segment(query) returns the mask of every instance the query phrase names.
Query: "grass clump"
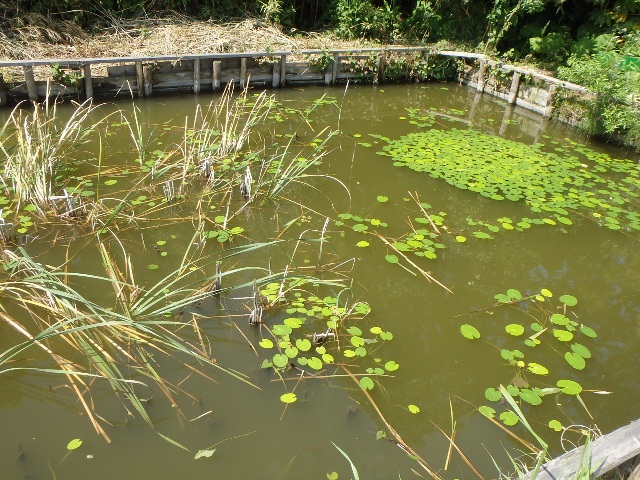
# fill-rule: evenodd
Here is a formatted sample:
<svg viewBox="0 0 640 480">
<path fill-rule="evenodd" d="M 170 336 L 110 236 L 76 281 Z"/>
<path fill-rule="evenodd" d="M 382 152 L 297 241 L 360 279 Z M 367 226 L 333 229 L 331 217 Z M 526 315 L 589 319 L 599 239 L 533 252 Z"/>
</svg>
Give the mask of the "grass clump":
<svg viewBox="0 0 640 480">
<path fill-rule="evenodd" d="M 0 130 L 0 152 L 3 157 L 1 165 L 0 181 L 21 202 L 32 203 L 41 207 L 47 204 L 56 187 L 55 182 L 56 174 L 62 169 L 76 147 L 86 141 L 88 137 L 101 123 L 90 119 L 95 108 L 89 100 L 79 105 L 66 121 L 60 118 L 56 102 L 34 103 L 32 111 L 25 110 L 23 103 L 16 107 Z"/>
</svg>

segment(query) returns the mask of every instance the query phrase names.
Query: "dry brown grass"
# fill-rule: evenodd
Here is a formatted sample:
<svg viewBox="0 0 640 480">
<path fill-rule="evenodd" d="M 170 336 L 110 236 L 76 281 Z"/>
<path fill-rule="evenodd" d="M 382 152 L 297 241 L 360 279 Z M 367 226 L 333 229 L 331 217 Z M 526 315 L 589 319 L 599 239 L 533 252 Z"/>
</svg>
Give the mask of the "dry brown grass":
<svg viewBox="0 0 640 480">
<path fill-rule="evenodd" d="M 296 51 L 313 48 L 354 48 L 368 46 L 362 42 L 341 40 L 329 34 L 319 34 L 298 32 L 287 34 L 277 27 L 256 19 L 247 19 L 231 23 L 219 24 L 209 21 L 200 21 L 178 16 L 167 18 L 158 18 L 130 21 L 111 19 L 111 26 L 96 34 L 88 34 L 70 22 L 56 22 L 46 17 L 33 15 L 22 20 L 22 24 L 0 30 L 0 59 L 59 59 L 181 54 L 262 51 Z"/>
</svg>

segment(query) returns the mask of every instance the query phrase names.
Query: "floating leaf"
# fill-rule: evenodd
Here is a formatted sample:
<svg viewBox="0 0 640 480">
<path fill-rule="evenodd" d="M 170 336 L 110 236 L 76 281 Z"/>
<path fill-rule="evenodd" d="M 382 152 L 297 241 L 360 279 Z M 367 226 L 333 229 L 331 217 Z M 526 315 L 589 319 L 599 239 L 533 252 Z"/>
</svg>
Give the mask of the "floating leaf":
<svg viewBox="0 0 640 480">
<path fill-rule="evenodd" d="M 508 295 L 502 294 L 496 294 L 494 297 L 498 302 L 503 303 L 508 303 L 512 300 L 511 299 Z"/>
<path fill-rule="evenodd" d="M 557 420 L 551 420 L 550 422 L 549 420 L 548 426 L 555 431 L 558 432 L 562 431 L 563 427 L 561 423 Z"/>
<path fill-rule="evenodd" d="M 550 290 L 546 289 L 542 289 L 541 292 L 542 295 L 549 298 L 553 296 L 552 292 Z"/>
<path fill-rule="evenodd" d="M 571 295 L 563 295 L 559 297 L 559 301 L 566 305 L 567 306 L 575 306 L 577 303 L 577 298 Z"/>
<path fill-rule="evenodd" d="M 571 350 L 575 353 L 586 359 L 591 358 L 591 353 L 588 348 L 579 343 L 575 343 L 571 345 Z"/>
<path fill-rule="evenodd" d="M 308 360 L 307 365 L 312 368 L 316 370 L 320 370 L 321 369 L 323 365 L 322 361 L 318 358 L 317 357 L 313 357 Z"/>
<path fill-rule="evenodd" d="M 565 342 L 571 341 L 573 339 L 573 335 L 571 332 L 564 330 L 554 329 L 553 332 L 554 336 L 560 341 Z"/>
<path fill-rule="evenodd" d="M 457 242 L 462 243 L 466 242 L 467 240 L 467 238 L 466 237 L 461 235 L 457 235 L 455 238 Z"/>
<path fill-rule="evenodd" d="M 302 319 L 298 318 L 287 318 L 282 322 L 287 326 L 291 328 L 291 329 L 300 328 L 304 322 L 303 321 Z"/>
<path fill-rule="evenodd" d="M 521 389 L 519 393 L 520 398 L 526 402 L 532 405 L 538 405 L 542 403 L 542 400 L 540 396 L 535 393 L 531 390 L 527 389 Z"/>
<path fill-rule="evenodd" d="M 518 324 L 510 324 L 505 327 L 506 332 L 514 336 L 519 336 L 523 334 L 525 330 L 523 326 Z"/>
<path fill-rule="evenodd" d="M 289 358 L 288 356 L 284 354 L 278 353 L 273 356 L 273 363 L 275 367 L 282 368 L 289 364 Z"/>
<path fill-rule="evenodd" d="M 387 331 L 379 334 L 379 335 L 382 340 L 389 341 L 393 339 L 393 335 L 391 332 Z"/>
<path fill-rule="evenodd" d="M 355 326 L 352 326 L 347 329 L 347 332 L 352 335 L 356 335 L 359 336 L 363 333 L 361 329 Z"/>
<path fill-rule="evenodd" d="M 385 256 L 386 261 L 393 264 L 398 263 L 399 261 L 398 257 L 395 255 L 391 254 Z"/>
<path fill-rule="evenodd" d="M 574 381 L 570 380 L 558 380 L 556 384 L 560 388 L 563 393 L 571 395 L 577 395 L 582 392 L 582 386 L 578 383 Z"/>
<path fill-rule="evenodd" d="M 566 352 L 565 355 L 565 360 L 574 368 L 578 370 L 582 370 L 586 367 L 586 363 L 583 357 L 573 352 Z"/>
<path fill-rule="evenodd" d="M 361 378 L 359 383 L 361 388 L 364 390 L 371 390 L 374 388 L 374 384 L 373 380 L 369 377 L 366 377 L 366 376 Z"/>
<path fill-rule="evenodd" d="M 467 324 L 463 324 L 462 326 L 461 324 L 460 330 L 463 336 L 468 339 L 476 339 L 480 338 L 480 333 L 476 328 L 472 326 Z"/>
<path fill-rule="evenodd" d="M 592 338 L 596 338 L 597 336 L 596 332 L 591 328 L 587 326 L 582 326 L 581 325 L 580 330 L 585 336 Z"/>
<path fill-rule="evenodd" d="M 420 408 L 418 406 L 411 404 L 409 406 L 408 404 L 408 409 L 412 414 L 416 414 L 420 412 Z"/>
<path fill-rule="evenodd" d="M 389 361 L 385 363 L 384 368 L 389 372 L 398 370 L 399 366 L 395 361 Z"/>
<path fill-rule="evenodd" d="M 491 407 L 487 406 L 482 406 L 478 409 L 480 413 L 486 417 L 490 418 L 494 418 L 496 413 L 495 409 Z"/>
<path fill-rule="evenodd" d="M 279 336 L 288 335 L 292 333 L 292 328 L 286 325 L 282 324 L 277 324 L 272 326 L 272 331 L 274 334 Z"/>
<path fill-rule="evenodd" d="M 531 362 L 533 363 L 529 363 L 527 369 L 532 373 L 539 375 L 547 375 L 550 371 L 545 367 L 537 363 Z"/>
<path fill-rule="evenodd" d="M 269 339 L 264 339 L 259 342 L 259 345 L 264 348 L 269 349 L 274 347 L 274 343 Z"/>
<path fill-rule="evenodd" d="M 283 403 L 288 404 L 293 403 L 297 401 L 297 397 L 295 393 L 286 393 L 282 395 L 281 394 L 280 399 Z"/>
<path fill-rule="evenodd" d="M 563 326 L 569 324 L 570 320 L 571 319 L 567 318 L 564 314 L 556 313 L 552 315 L 551 314 L 550 321 L 553 323 L 557 325 Z"/>
<path fill-rule="evenodd" d="M 83 443 L 81 439 L 77 438 L 70 441 L 67 446 L 67 449 L 70 451 L 74 450 L 80 447 L 82 444 Z"/>
<path fill-rule="evenodd" d="M 117 181 L 116 179 L 111 179 L 104 182 L 104 184 L 108 186 L 114 185 L 118 182 Z"/>
<path fill-rule="evenodd" d="M 284 352 L 287 357 L 291 359 L 295 358 L 298 354 L 298 350 L 297 348 L 293 346 L 290 346 L 286 348 Z"/>
<path fill-rule="evenodd" d="M 522 295 L 521 294 L 518 290 L 514 289 L 509 289 L 508 291 L 507 289 L 507 294 L 511 299 L 516 300 L 520 300 L 522 299 Z"/>
<path fill-rule="evenodd" d="M 357 242 L 356 246 L 361 248 L 368 247 L 370 245 L 369 242 L 363 240 L 358 242 Z"/>
<path fill-rule="evenodd" d="M 307 339 L 297 339 L 296 342 L 296 347 L 301 351 L 308 351 L 310 350 L 312 346 L 311 342 Z"/>
<path fill-rule="evenodd" d="M 516 425 L 519 421 L 519 420 L 518 416 L 513 412 L 511 411 L 507 411 L 500 414 L 500 418 L 504 424 L 508 426 L 512 426 Z"/>
<path fill-rule="evenodd" d="M 159 268 L 160 267 L 156 264 L 149 264 L 151 265 L 147 265 L 147 268 L 151 270 L 154 270 Z"/>
<path fill-rule="evenodd" d="M 497 401 L 501 399 L 502 397 L 502 393 L 498 390 L 492 387 L 490 387 L 485 390 L 484 394 L 486 399 L 490 401 Z"/>
<path fill-rule="evenodd" d="M 377 198 L 376 198 L 378 202 L 383 203 L 388 202 L 388 197 L 384 196 L 377 196 Z"/>
</svg>

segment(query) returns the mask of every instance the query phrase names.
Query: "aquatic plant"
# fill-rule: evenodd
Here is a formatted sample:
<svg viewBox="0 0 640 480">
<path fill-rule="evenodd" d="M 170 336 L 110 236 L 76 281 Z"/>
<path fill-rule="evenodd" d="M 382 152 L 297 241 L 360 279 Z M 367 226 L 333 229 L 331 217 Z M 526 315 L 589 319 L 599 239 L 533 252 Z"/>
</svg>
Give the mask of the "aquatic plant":
<svg viewBox="0 0 640 480">
<path fill-rule="evenodd" d="M 173 357 L 190 369 L 206 376 L 205 372 L 187 363 L 192 359 L 226 373 L 247 384 L 252 385 L 245 375 L 217 363 L 211 354 L 210 347 L 202 335 L 196 334 L 196 344 L 184 339 L 178 330 L 187 325 L 197 333 L 199 329 L 196 322 L 171 318 L 216 293 L 205 285 L 219 281 L 219 271 L 204 277 L 199 273 L 207 267 L 207 259 L 198 257 L 198 268 L 191 268 L 196 260 L 189 260 L 190 254 L 186 254 L 178 268 L 145 289 L 135 283 L 131 258 L 125 254 L 122 270 L 104 243 L 100 243 L 99 248 L 106 272 L 105 276 L 52 269 L 36 262 L 20 247 L 16 252 L 4 250 L 3 265 L 9 276 L 0 286 L 2 302 L 1 322 L 16 331 L 25 339 L 0 353 L 0 376 L 18 370 L 24 370 L 61 375 L 65 377 L 97 432 L 109 441 L 109 437 L 101 424 L 94 403 L 90 400 L 93 380 L 106 380 L 113 390 L 128 401 L 123 404 L 132 415 L 135 411 L 149 426 L 153 423 L 146 409 L 144 400 L 138 392 L 140 386 L 150 381 L 176 406 L 176 387 L 163 377 L 156 364 L 155 354 Z M 28 366 L 14 364 L 15 360 L 34 347 L 44 351 L 54 363 L 54 367 L 38 363 Z M 112 304 L 105 304 L 109 299 L 91 300 L 91 289 L 96 288 L 103 290 L 105 286 L 113 290 Z M 231 249 L 223 257 L 229 258 L 268 246 L 272 242 Z M 246 270 L 262 271 L 253 267 L 240 267 L 223 273 L 227 275 Z M 129 374 L 132 367 L 138 373 L 133 377 Z M 219 259 L 209 259 L 211 266 Z M 90 290 L 83 292 L 81 285 Z"/>
<path fill-rule="evenodd" d="M 76 106 L 75 110 L 66 121 L 60 118 L 55 101 L 48 101 L 43 104 L 34 103 L 32 112 L 28 112 L 21 103 L 16 107 L 0 130 L 0 152 L 4 158 L 1 164 L 3 168 L 0 178 L 5 188 L 12 191 L 20 202 L 29 202 L 42 207 L 47 204 L 56 187 L 55 176 L 73 154 L 78 145 L 87 140 L 88 135 L 100 125 L 100 121 L 90 117 L 96 108 L 89 100 Z"/>
<path fill-rule="evenodd" d="M 571 142 L 561 147 L 548 148 L 540 144 L 528 145 L 485 134 L 472 129 L 459 129 L 443 130 L 433 128 L 410 133 L 395 141 L 377 136 L 388 143 L 379 154 L 390 157 L 394 165 L 429 174 L 432 178 L 440 178 L 459 189 L 467 190 L 497 201 L 509 200 L 526 204 L 533 213 L 548 218 L 544 223 L 570 225 L 577 216 L 594 220 L 613 230 L 627 229 L 640 231 L 640 215 L 636 208 L 640 194 L 640 173 L 634 163 L 628 160 L 612 158 Z M 420 127 L 432 126 L 433 115 L 410 112 L 411 122 Z"/>
<path fill-rule="evenodd" d="M 554 294 L 548 289 L 526 296 L 516 289 L 510 289 L 505 293 L 495 294 L 496 303 L 476 313 L 497 313 L 506 307 L 523 313 L 523 321 L 511 323 L 503 326 L 507 338 L 499 342 L 500 358 L 514 369 L 515 376 L 507 383 L 487 388 L 483 395 L 494 406 L 482 406 L 477 409 L 490 420 L 497 416 L 497 403 L 506 400 L 512 409 L 502 407 L 498 418 L 505 425 L 510 427 L 520 423 L 526 426 L 524 415 L 512 407 L 519 401 L 520 408 L 541 405 L 546 397 L 563 395 L 569 398 L 575 398 L 589 416 L 591 415 L 580 395 L 585 391 L 581 384 L 571 378 L 575 374 L 560 367 L 554 368 L 548 367 L 549 349 L 541 350 L 543 344 L 548 346 L 564 359 L 573 372 L 584 370 L 592 356 L 591 349 L 585 345 L 597 339 L 597 334 L 591 327 L 579 322 L 573 308 L 579 303 L 575 296 L 566 294 L 558 297 L 559 305 L 553 300 Z M 471 341 L 487 337 L 471 324 L 461 324 L 460 333 Z M 546 423 L 552 431 L 562 431 L 565 427 L 555 418 L 541 423 Z M 511 348 L 506 345 L 516 339 L 528 349 Z M 498 332 L 492 332 L 488 335 L 489 341 L 497 342 Z M 542 447 L 547 445 L 535 435 Z"/>
</svg>

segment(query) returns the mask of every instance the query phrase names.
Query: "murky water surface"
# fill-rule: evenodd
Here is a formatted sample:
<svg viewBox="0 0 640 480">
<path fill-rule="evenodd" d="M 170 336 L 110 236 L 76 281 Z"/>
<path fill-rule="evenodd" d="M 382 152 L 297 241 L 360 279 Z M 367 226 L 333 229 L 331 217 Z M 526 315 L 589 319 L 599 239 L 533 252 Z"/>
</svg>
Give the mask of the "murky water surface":
<svg viewBox="0 0 640 480">
<path fill-rule="evenodd" d="M 372 313 L 349 324 L 360 326 L 366 338 L 379 338 L 365 359 L 335 357 L 357 375 L 393 360 L 401 367 L 378 379 L 370 393 L 387 422 L 445 479 L 474 476 L 440 430 L 450 436 L 454 422 L 456 443 L 471 464 L 485 476 L 497 475 L 491 457 L 506 469 L 510 466 L 505 450 L 516 456 L 521 446 L 475 409 L 489 404 L 500 413 L 508 406 L 486 400 L 485 389 L 511 383 L 520 370 L 533 387 L 554 387 L 557 379 L 574 379 L 586 390 L 580 396 L 589 412 L 571 395 L 548 395 L 541 406 L 521 405 L 534 428 L 556 454 L 562 451 L 559 436 L 546 424 L 554 418 L 564 425 L 596 425 L 605 433 L 639 417 L 637 367 L 640 357 L 640 314 L 638 232 L 609 230 L 586 215 L 572 216 L 573 224 L 537 225 L 520 231 L 501 228 L 490 240 L 476 239 L 467 219 L 496 223 L 497 218 L 537 217 L 521 202 L 496 201 L 467 190 L 461 190 L 427 174 L 395 167 L 391 158 L 376 154 L 386 143 L 370 134 L 395 139 L 421 128 L 406 121 L 407 109 L 432 110 L 435 129 L 466 128 L 550 150 L 583 143 L 593 150 L 637 162 L 637 155 L 586 139 L 573 130 L 456 85 L 429 84 L 400 86 L 292 89 L 274 93 L 284 107 L 304 109 L 326 94 L 307 126 L 298 114 L 288 114 L 286 122 L 263 127 L 264 143 L 292 141 L 292 150 L 314 141 L 326 126 L 344 132 L 328 140 L 329 151 L 311 177 L 283 192 L 284 198 L 249 206 L 230 225 L 245 230 L 229 243 L 209 239 L 202 254 L 216 256 L 223 248 L 276 239 L 288 241 L 252 254 L 225 259 L 223 269 L 255 266 L 281 273 L 287 265 L 326 279 L 339 279 L 352 289 L 349 294 L 338 287 L 307 288 L 311 295 L 338 297 L 340 302 L 368 302 Z M 175 387 L 177 405 L 172 405 L 158 390 L 141 391 L 156 430 L 129 414 L 104 382 L 93 381 L 90 398 L 112 443 L 97 436 L 73 393 L 59 376 L 16 372 L 0 377 L 0 464 L 3 478 L 57 479 L 174 478 L 277 479 L 322 478 L 335 470 L 341 479 L 353 477 L 348 463 L 331 442 L 348 454 L 363 479 L 415 478 L 411 470 L 427 473 L 391 440 L 388 428 L 358 386 L 341 368 L 326 364 L 318 377 L 295 381 L 296 371 L 281 373 L 285 380 L 260 365 L 276 352 L 259 347 L 261 338 L 272 338 L 265 328 L 248 326 L 250 288 L 245 287 L 188 309 L 181 318 L 197 321 L 218 363 L 247 375 L 253 387 L 213 368 L 202 366 L 210 381 L 158 354 L 158 369 Z M 194 238 L 197 211 L 212 218 L 224 214 L 228 200 L 212 197 L 198 210 L 198 187 L 186 191 L 186 198 L 169 207 L 162 207 L 162 187 L 148 182 L 147 198 L 160 198 L 157 206 L 147 205 L 149 221 L 132 219 L 119 225 L 118 237 L 132 258 L 137 283 L 148 287 L 178 267 Z M 493 296 L 510 289 L 533 295 L 546 288 L 554 294 L 549 313 L 563 312 L 558 297 L 567 293 L 579 299 L 570 318 L 593 328 L 599 336 L 579 340 L 592 352 L 583 371 L 574 370 L 562 357 L 568 348 L 549 340 L 535 360 L 552 372 L 546 378 L 509 365 L 499 350 L 518 348 L 533 358 L 520 339 L 504 333 L 507 324 L 520 323 L 528 327 L 539 315 L 533 306 L 487 308 L 497 303 Z M 40 262 L 56 266 L 68 261 L 70 270 L 104 275 L 95 236 L 83 229 L 42 227 L 26 250 Z M 197 104 L 207 105 L 213 98 L 203 95 L 137 101 L 140 119 L 151 136 L 148 152 L 161 151 L 182 137 L 186 117 L 193 118 Z M 395 253 L 374 231 L 392 243 L 415 230 L 433 227 L 415 222 L 423 215 L 414 198 L 430 204 L 431 215 L 446 214 L 440 237 L 446 247 L 432 260 L 406 252 L 408 259 L 454 293 L 448 292 L 400 256 L 400 266 L 384 258 Z M 104 138 L 101 179 L 92 178 L 101 195 L 123 198 L 127 186 L 126 165 L 135 165 L 129 131 L 113 120 Z M 248 283 L 265 272 L 242 271 L 225 278 L 226 286 Z M 112 292 L 89 280 L 79 288 L 97 302 Z M 459 331 L 462 324 L 471 324 L 483 334 L 479 340 L 466 340 Z M 293 314 L 274 309 L 265 316 L 268 325 L 278 324 Z M 2 349 L 20 340 L 17 332 L 3 327 Z M 386 343 L 368 330 L 373 326 L 394 334 Z M 285 407 L 279 396 L 294 390 L 299 401 Z M 212 457 L 194 460 L 195 452 L 217 445 Z M 82 438 L 83 446 L 69 453 L 66 447 L 71 439 Z M 189 448 L 190 454 L 162 439 L 158 432 Z M 536 441 L 518 425 L 512 430 L 529 442 Z M 85 164 L 75 175 L 95 174 L 95 168 Z M 124 102 L 103 108 L 130 110 L 133 104 Z M 192 327 L 183 329 L 184 338 L 197 339 Z M 326 218 L 330 218 L 322 243 L 318 241 Z M 306 330 L 324 331 L 324 320 Z M 236 191 L 230 209 L 242 205 Z M 39 358 L 35 349 L 22 362 Z M 352 229 L 355 224 L 366 224 L 366 232 Z M 387 432 L 386 439 L 375 439 L 378 431 Z M 352 348 L 345 336 L 341 349 Z M 452 240 L 462 234 L 467 242 Z M 413 415 L 408 405 L 421 409 Z"/>
</svg>

